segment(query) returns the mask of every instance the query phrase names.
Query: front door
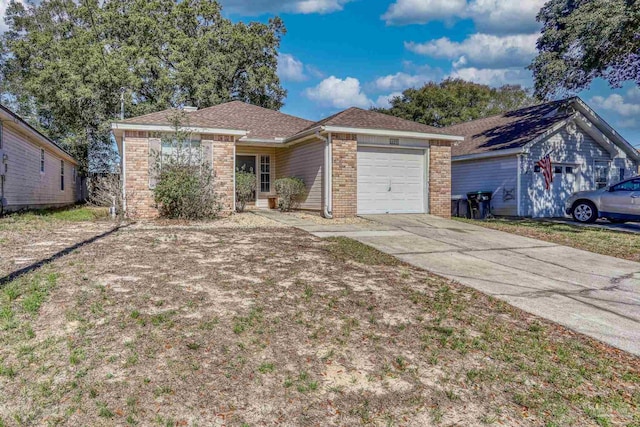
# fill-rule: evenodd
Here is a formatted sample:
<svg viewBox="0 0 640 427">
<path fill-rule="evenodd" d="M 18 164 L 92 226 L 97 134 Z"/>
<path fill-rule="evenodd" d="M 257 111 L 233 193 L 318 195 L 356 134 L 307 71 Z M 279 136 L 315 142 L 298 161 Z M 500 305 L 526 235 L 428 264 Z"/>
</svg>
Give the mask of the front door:
<svg viewBox="0 0 640 427">
<path fill-rule="evenodd" d="M 256 156 L 247 156 L 241 155 L 236 157 L 236 170 L 238 171 L 251 173 L 256 174 Z M 254 191 L 253 196 L 251 201 L 255 201 L 256 197 Z"/>
</svg>

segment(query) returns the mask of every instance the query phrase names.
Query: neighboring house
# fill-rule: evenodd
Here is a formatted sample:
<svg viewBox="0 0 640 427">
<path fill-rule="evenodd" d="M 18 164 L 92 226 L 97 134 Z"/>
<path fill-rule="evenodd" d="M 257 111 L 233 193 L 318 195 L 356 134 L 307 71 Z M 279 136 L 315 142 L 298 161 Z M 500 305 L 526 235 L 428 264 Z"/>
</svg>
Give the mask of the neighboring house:
<svg viewBox="0 0 640 427">
<path fill-rule="evenodd" d="M 534 217 L 564 217 L 564 202 L 573 192 L 600 188 L 638 174 L 640 155 L 634 148 L 579 98 L 571 98 L 526 108 L 496 116 L 448 127 L 442 130 L 450 134 L 464 135 L 465 141 L 452 145 L 452 194 L 464 196 L 471 191 L 493 191 L 492 213 L 496 215 Z M 547 190 L 543 172 L 537 164 L 548 153 L 552 163 L 553 182 Z"/>
<path fill-rule="evenodd" d="M 77 174 L 78 163 L 72 156 L 53 141 L 46 137 L 4 106 L 0 105 L 0 198 L 4 212 L 25 209 L 35 209 L 53 207 L 60 207 L 73 204 L 78 200 L 80 193 L 80 180 Z"/>
<path fill-rule="evenodd" d="M 282 177 L 299 177 L 306 183 L 307 195 L 300 208 L 323 212 L 325 216 L 340 218 L 372 213 L 430 213 L 443 216 L 450 216 L 450 143 L 463 140 L 432 127 L 371 111 L 352 108 L 318 122 L 313 122 L 241 102 L 235 101 L 200 110 L 185 106 L 183 127 L 191 132 L 193 147 L 199 147 L 213 166 L 217 188 L 226 212 L 235 210 L 235 172 L 238 167 L 256 171 L 258 186 L 256 205 L 263 208 L 268 206 L 268 198 L 275 196 L 274 181 Z M 174 130 L 171 125 L 171 109 L 126 120 L 112 125 L 122 158 L 127 210 L 130 216 L 152 217 L 158 214 L 152 197 L 156 176 L 152 171 L 155 164 L 154 151 L 171 150 L 170 143 L 162 147 L 163 135 L 170 136 Z"/>
</svg>

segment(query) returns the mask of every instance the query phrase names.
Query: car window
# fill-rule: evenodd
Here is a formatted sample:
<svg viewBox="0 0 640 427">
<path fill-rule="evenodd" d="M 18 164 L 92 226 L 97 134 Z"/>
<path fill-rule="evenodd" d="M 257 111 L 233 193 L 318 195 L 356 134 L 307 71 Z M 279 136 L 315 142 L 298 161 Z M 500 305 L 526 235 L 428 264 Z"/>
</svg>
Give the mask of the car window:
<svg viewBox="0 0 640 427">
<path fill-rule="evenodd" d="M 632 191 L 630 192 L 636 191 L 640 191 L 640 179 L 635 179 L 618 184 L 613 187 L 613 191 Z"/>
</svg>

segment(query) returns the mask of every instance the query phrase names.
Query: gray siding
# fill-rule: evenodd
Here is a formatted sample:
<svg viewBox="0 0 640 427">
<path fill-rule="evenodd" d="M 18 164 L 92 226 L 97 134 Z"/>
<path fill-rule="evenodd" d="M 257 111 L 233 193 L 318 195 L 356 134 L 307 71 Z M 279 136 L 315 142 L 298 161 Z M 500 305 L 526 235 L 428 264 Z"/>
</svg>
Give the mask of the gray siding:
<svg viewBox="0 0 640 427">
<path fill-rule="evenodd" d="M 621 173 L 621 168 L 624 168 L 624 178 L 637 175 L 637 165 L 620 150 L 616 149 L 617 154 L 613 155 L 605 149 L 586 132 L 578 126 L 576 128 L 566 127 L 560 130 L 548 138 L 533 145 L 528 155 L 522 157 L 521 170 L 522 200 L 522 212 L 528 216 L 540 216 L 563 215 L 564 202 L 573 192 L 591 190 L 596 189 L 595 178 L 595 160 L 601 160 L 611 161 L 609 184 L 619 181 Z M 534 164 L 550 151 L 553 164 L 571 165 L 574 169 L 573 177 L 559 177 L 554 175 L 554 193 L 546 190 L 544 186 L 544 181 L 540 173 L 534 173 Z"/>
<path fill-rule="evenodd" d="M 56 149 L 47 145 L 41 145 L 29 136 L 10 126 L 9 122 L 5 122 L 3 129 L 3 149 L 8 157 L 4 189 L 4 196 L 7 200 L 8 205 L 7 210 L 14 210 L 28 208 L 39 208 L 69 205 L 76 202 L 79 194 L 79 178 L 73 183 L 73 168 L 77 166 L 66 157 L 58 153 Z M 65 190 L 60 190 L 61 172 L 60 161 L 64 159 Z M 45 148 L 45 173 L 40 172 L 40 149 Z"/>
<path fill-rule="evenodd" d="M 324 143 L 321 141 L 311 141 L 298 144 L 288 148 L 279 148 L 276 152 L 276 178 L 289 177 L 295 177 L 300 178 L 304 181 L 307 188 L 307 195 L 300 207 L 303 209 L 316 210 L 322 210 L 324 197 L 323 173 L 324 165 Z"/>
<path fill-rule="evenodd" d="M 513 216 L 517 215 L 517 160 L 515 156 L 456 162 L 452 162 L 452 195 L 460 195 L 465 196 L 468 192 L 489 190 L 493 192 L 492 205 L 492 212 L 496 215 Z"/>
</svg>

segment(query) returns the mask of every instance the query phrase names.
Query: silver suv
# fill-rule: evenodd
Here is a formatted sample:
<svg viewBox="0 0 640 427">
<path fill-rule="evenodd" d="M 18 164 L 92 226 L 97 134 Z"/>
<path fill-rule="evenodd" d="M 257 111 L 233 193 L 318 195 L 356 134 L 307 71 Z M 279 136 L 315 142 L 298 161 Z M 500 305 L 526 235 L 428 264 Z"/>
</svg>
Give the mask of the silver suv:
<svg viewBox="0 0 640 427">
<path fill-rule="evenodd" d="M 621 223 L 629 221 L 640 221 L 640 177 L 636 177 L 626 180 L 614 185 L 597 190 L 591 191 L 586 191 L 575 193 L 567 199 L 565 209 L 567 214 L 572 215 L 575 221 L 583 223 L 593 223 L 599 218 L 605 218 L 614 223 Z"/>
</svg>

